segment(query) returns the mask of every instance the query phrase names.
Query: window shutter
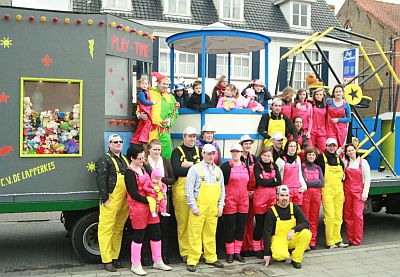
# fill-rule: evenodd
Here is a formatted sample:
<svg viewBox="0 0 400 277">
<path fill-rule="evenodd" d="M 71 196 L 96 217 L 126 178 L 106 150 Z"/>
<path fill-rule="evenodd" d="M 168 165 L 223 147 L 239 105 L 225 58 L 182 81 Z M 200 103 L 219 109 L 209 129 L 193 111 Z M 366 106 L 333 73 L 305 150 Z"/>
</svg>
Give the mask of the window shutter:
<svg viewBox="0 0 400 277">
<path fill-rule="evenodd" d="M 260 51 L 254 51 L 256 52 L 252 52 L 252 80 L 259 79 L 260 77 Z"/>
<path fill-rule="evenodd" d="M 158 72 L 159 68 L 159 38 L 157 35 L 153 44 L 153 58 L 152 71 Z"/>
<path fill-rule="evenodd" d="M 208 57 L 208 77 L 211 78 L 216 78 L 216 61 L 217 59 L 216 54 L 209 54 Z"/>
<path fill-rule="evenodd" d="M 287 73 L 288 66 L 287 59 L 283 59 L 285 60 L 280 60 L 280 64 L 279 79 L 279 91 L 283 91 L 283 90 L 287 85 L 287 77 L 288 71 Z M 286 53 L 289 49 L 286 47 L 280 47 L 280 54 L 279 58 Z"/>
<path fill-rule="evenodd" d="M 324 63 L 323 62 L 322 67 L 321 77 L 324 84 L 324 85 L 328 86 L 329 74 L 329 68 L 327 64 L 328 63 Z M 329 51 L 323 51 L 324 54 L 329 61 Z"/>
<path fill-rule="evenodd" d="M 202 54 L 198 54 L 198 77 L 201 77 L 202 73 Z"/>
</svg>

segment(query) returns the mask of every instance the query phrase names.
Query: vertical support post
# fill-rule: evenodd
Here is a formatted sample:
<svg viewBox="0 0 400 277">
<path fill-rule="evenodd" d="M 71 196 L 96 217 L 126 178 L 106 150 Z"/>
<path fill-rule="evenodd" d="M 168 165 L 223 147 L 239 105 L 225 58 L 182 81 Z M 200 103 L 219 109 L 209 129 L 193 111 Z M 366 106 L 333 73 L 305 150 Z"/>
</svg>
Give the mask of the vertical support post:
<svg viewBox="0 0 400 277">
<path fill-rule="evenodd" d="M 396 120 L 396 113 L 399 99 L 400 89 L 400 84 L 396 82 L 397 87 L 396 92 L 395 98 L 394 100 L 393 115 L 391 125 L 391 132 L 394 132 L 394 127 Z"/>
<path fill-rule="evenodd" d="M 174 48 L 173 43 L 170 47 L 170 76 L 171 82 L 170 86 L 172 87 L 170 87 L 171 93 L 174 86 L 174 62 L 175 64 L 174 57 Z"/>
<path fill-rule="evenodd" d="M 205 102 L 205 88 L 206 70 L 206 37 L 204 33 L 202 35 L 202 62 L 202 72 L 201 76 L 202 84 L 202 88 L 201 103 L 204 104 Z M 203 109 L 201 112 L 201 125 L 200 127 L 204 126 L 205 122 L 205 112 Z"/>
<path fill-rule="evenodd" d="M 228 52 L 228 84 L 232 83 L 231 82 L 231 52 Z"/>
<path fill-rule="evenodd" d="M 269 90 L 269 76 L 268 67 L 269 59 L 268 61 L 269 55 L 269 48 L 268 43 L 265 43 L 264 50 L 265 48 L 265 59 L 264 63 L 265 71 L 265 89 L 268 90 Z M 279 77 L 279 68 L 278 70 L 278 79 Z M 280 68 L 280 63 L 279 66 Z M 267 106 L 266 108 L 268 108 Z"/>
</svg>

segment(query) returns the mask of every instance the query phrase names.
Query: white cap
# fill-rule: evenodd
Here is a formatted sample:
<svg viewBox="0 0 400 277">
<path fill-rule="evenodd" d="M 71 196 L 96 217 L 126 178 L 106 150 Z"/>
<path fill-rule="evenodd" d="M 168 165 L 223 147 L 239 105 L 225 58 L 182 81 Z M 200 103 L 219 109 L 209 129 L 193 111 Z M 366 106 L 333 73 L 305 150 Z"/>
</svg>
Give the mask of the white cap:
<svg viewBox="0 0 400 277">
<path fill-rule="evenodd" d="M 122 140 L 120 136 L 121 135 L 115 134 L 111 134 L 108 138 L 108 143 L 109 143 L 116 139 Z"/>
<path fill-rule="evenodd" d="M 289 193 L 290 191 L 287 185 L 281 185 L 277 187 L 277 194 L 284 193 Z"/>
<path fill-rule="evenodd" d="M 326 142 L 326 145 L 330 145 L 333 144 L 338 145 L 337 140 L 334 138 L 328 138 Z"/>
<path fill-rule="evenodd" d="M 215 128 L 210 124 L 205 124 L 202 129 L 202 132 L 216 132 Z"/>
<path fill-rule="evenodd" d="M 246 141 L 250 141 L 254 142 L 254 138 L 253 140 L 247 133 L 246 135 L 242 135 L 239 142 L 241 144 L 245 142 Z"/>
<path fill-rule="evenodd" d="M 272 134 L 271 139 L 279 140 L 283 140 L 284 138 L 283 134 L 279 132 L 276 132 Z"/>
<path fill-rule="evenodd" d="M 230 151 L 234 151 L 234 150 L 242 152 L 243 150 L 242 146 L 239 144 L 233 144 L 231 147 Z"/>
<path fill-rule="evenodd" d="M 273 105 L 275 103 L 282 104 L 282 100 L 279 98 L 273 98 L 272 100 L 272 104 L 270 105 Z"/>
<path fill-rule="evenodd" d="M 197 130 L 193 127 L 189 126 L 185 128 L 183 132 L 184 136 L 186 134 L 190 135 L 193 134 L 197 135 Z"/>
<path fill-rule="evenodd" d="M 216 152 L 216 149 L 214 145 L 207 143 L 209 144 L 205 144 L 202 149 L 203 154 L 204 153 L 207 153 Z"/>
</svg>

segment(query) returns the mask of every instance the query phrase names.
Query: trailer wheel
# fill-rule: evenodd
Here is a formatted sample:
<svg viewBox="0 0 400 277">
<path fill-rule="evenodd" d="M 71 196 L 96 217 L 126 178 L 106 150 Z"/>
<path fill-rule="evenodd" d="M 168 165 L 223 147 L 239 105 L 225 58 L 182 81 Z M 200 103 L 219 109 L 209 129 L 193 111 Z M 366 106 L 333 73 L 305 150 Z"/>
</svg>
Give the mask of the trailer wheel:
<svg viewBox="0 0 400 277">
<path fill-rule="evenodd" d="M 96 263 L 100 261 L 100 253 L 99 249 L 97 233 L 98 230 L 99 212 L 97 211 L 85 215 L 77 220 L 74 225 L 72 229 L 72 236 L 71 234 L 72 245 L 77 255 L 82 259 L 90 263 Z"/>
</svg>

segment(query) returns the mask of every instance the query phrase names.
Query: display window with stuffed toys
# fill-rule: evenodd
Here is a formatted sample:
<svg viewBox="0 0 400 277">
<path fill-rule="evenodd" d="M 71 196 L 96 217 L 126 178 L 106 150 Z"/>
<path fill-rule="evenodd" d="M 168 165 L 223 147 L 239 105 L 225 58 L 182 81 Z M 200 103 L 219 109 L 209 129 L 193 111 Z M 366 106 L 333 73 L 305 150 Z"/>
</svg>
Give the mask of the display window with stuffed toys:
<svg viewBox="0 0 400 277">
<path fill-rule="evenodd" d="M 82 121 L 81 114 L 82 92 L 82 80 L 49 79 L 31 78 L 21 78 L 21 149 L 20 153 L 22 157 L 52 156 L 76 156 L 80 157 L 82 155 L 80 126 Z"/>
</svg>

